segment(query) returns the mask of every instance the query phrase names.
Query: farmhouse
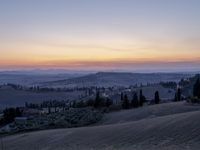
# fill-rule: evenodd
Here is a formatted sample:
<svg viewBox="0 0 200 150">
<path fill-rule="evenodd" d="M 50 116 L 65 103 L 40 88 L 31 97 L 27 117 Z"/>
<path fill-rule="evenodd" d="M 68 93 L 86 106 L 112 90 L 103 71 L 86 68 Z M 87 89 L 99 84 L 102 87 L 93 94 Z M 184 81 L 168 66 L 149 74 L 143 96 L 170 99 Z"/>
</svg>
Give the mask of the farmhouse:
<svg viewBox="0 0 200 150">
<path fill-rule="evenodd" d="M 28 119 L 27 117 L 16 117 L 15 119 L 15 123 L 18 124 L 26 124 Z"/>
</svg>

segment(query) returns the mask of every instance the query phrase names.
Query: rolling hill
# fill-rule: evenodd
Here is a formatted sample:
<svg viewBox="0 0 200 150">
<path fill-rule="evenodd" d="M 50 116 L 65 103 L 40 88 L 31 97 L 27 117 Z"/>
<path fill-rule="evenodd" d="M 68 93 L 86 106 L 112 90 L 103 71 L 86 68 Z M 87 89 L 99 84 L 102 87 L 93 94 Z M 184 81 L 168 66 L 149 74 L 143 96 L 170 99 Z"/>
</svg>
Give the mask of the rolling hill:
<svg viewBox="0 0 200 150">
<path fill-rule="evenodd" d="M 101 87 L 120 86 L 128 86 L 138 84 L 138 85 L 142 84 L 153 83 L 158 83 L 162 81 L 164 82 L 167 81 L 174 81 L 176 82 L 183 78 L 186 78 L 191 77 L 191 74 L 187 74 L 169 73 L 154 73 L 150 74 L 138 73 L 127 73 L 107 72 L 98 72 L 100 73 L 91 74 L 79 77 L 72 78 L 64 80 L 60 80 L 49 82 L 44 82 L 39 84 L 40 86 L 45 87 L 83 87 L 94 86 Z"/>
<path fill-rule="evenodd" d="M 165 150 L 200 150 L 200 122 L 199 118 L 200 114 L 200 106 L 191 106 L 183 102 L 178 103 L 173 103 L 157 105 L 134 110 L 116 112 L 106 115 L 104 119 L 96 126 L 76 128 L 66 129 L 47 130 L 8 136 L 3 139 L 3 147 L 7 150 L 46 150 L 94 150 Z"/>
<path fill-rule="evenodd" d="M 9 86 L 3 86 L 1 87 L 0 88 L 0 109 L 4 109 L 7 107 L 20 107 L 25 105 L 25 102 L 32 103 L 40 103 L 44 101 L 55 100 L 61 101 L 65 101 L 70 100 L 68 101 L 79 99 L 79 96 L 84 94 L 85 93 L 81 91 L 69 92 L 62 92 L 64 91 L 58 92 L 54 91 L 48 92 L 38 92 L 22 90 L 16 90 Z"/>
</svg>

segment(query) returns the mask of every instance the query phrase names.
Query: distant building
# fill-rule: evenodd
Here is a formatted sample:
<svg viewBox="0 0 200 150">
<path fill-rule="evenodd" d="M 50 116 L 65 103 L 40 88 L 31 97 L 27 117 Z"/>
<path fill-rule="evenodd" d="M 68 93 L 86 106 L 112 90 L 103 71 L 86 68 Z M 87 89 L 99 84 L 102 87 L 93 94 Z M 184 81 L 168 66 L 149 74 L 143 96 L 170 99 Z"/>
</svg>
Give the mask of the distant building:
<svg viewBox="0 0 200 150">
<path fill-rule="evenodd" d="M 27 117 L 16 117 L 15 119 L 15 123 L 18 124 L 26 124 L 28 119 Z"/>
</svg>

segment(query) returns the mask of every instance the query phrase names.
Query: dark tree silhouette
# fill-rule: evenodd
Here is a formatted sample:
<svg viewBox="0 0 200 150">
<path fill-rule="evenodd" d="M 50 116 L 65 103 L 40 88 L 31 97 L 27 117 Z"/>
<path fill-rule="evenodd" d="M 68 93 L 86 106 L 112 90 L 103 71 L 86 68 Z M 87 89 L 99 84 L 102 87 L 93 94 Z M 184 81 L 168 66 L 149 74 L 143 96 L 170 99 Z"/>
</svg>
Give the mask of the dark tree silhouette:
<svg viewBox="0 0 200 150">
<path fill-rule="evenodd" d="M 175 96 L 174 101 L 177 102 L 177 101 L 181 101 L 181 89 L 179 88 L 178 87 L 176 93 L 175 91 Z"/>
<path fill-rule="evenodd" d="M 100 92 L 98 91 L 97 90 L 96 95 L 94 106 L 95 108 L 99 107 L 100 103 Z"/>
<path fill-rule="evenodd" d="M 71 106 L 72 108 L 76 108 L 76 106 L 77 102 L 75 101 L 73 101 Z"/>
<path fill-rule="evenodd" d="M 108 97 L 106 100 L 105 106 L 106 104 L 106 107 L 109 107 L 113 104 L 112 99 L 111 101 Z"/>
<path fill-rule="evenodd" d="M 177 101 L 181 101 L 181 89 L 179 87 L 177 90 Z"/>
<path fill-rule="evenodd" d="M 137 92 L 136 91 L 133 95 L 133 98 L 131 102 L 131 107 L 136 108 L 140 105 L 139 104 Z"/>
<path fill-rule="evenodd" d="M 5 124 L 13 122 L 15 117 L 21 117 L 22 113 L 22 111 L 18 108 L 7 108 L 9 109 L 5 109 L 3 113 L 4 113 L 3 118 L 4 118 L 4 122 Z"/>
<path fill-rule="evenodd" d="M 125 109 L 129 109 L 129 102 L 128 97 L 125 93 L 124 98 L 124 99 L 122 103 L 122 108 Z"/>
<path fill-rule="evenodd" d="M 155 93 L 155 99 L 154 97 L 155 103 L 155 104 L 159 104 L 160 103 L 160 99 L 159 92 L 157 90 Z"/>
<path fill-rule="evenodd" d="M 124 95 L 122 91 L 121 93 L 121 101 L 125 100 L 124 99 Z"/>
<path fill-rule="evenodd" d="M 200 80 L 198 75 L 198 78 L 193 87 L 193 96 L 199 98 L 200 98 Z"/>
<path fill-rule="evenodd" d="M 174 100 L 176 103 L 177 99 L 177 92 L 175 92 Z"/>
<path fill-rule="evenodd" d="M 145 96 L 143 96 L 143 92 L 144 91 L 140 90 L 139 103 L 140 106 L 144 106 L 143 105 L 146 100 Z"/>
<path fill-rule="evenodd" d="M 101 97 L 100 96 L 100 92 L 98 91 L 97 90 L 96 95 L 94 106 L 96 108 L 105 106 L 105 99 Z"/>
</svg>

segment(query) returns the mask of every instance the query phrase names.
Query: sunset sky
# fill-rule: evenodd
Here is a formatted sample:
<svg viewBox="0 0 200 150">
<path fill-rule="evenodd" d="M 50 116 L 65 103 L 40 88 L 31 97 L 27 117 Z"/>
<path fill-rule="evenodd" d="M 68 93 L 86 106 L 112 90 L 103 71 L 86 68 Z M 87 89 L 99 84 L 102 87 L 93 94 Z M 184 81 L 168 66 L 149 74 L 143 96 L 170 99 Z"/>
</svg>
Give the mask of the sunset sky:
<svg viewBox="0 0 200 150">
<path fill-rule="evenodd" d="M 0 0 L 0 69 L 33 69 L 37 68 L 46 69 L 53 68 L 89 70 L 128 70 L 133 71 L 138 70 L 175 71 L 200 71 L 200 0 Z"/>
</svg>

